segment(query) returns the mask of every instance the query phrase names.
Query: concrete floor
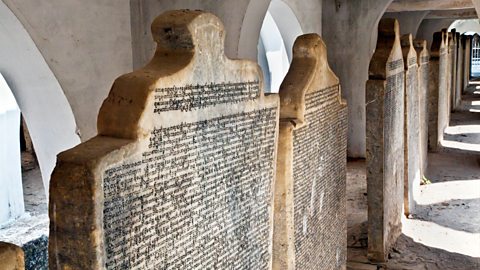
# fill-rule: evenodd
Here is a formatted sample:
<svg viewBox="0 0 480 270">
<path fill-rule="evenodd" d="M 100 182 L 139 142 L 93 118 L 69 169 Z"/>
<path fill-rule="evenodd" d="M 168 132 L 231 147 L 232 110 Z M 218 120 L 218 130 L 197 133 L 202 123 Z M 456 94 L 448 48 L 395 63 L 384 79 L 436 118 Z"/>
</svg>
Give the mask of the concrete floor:
<svg viewBox="0 0 480 270">
<path fill-rule="evenodd" d="M 450 127 L 445 131 L 445 138 L 442 144 L 444 148 L 441 152 L 428 154 L 429 165 L 426 177 L 430 180 L 431 184 L 421 186 L 421 194 L 416 200 L 418 204 L 416 213 L 409 219 L 403 218 L 403 234 L 397 242 L 391 254 L 388 263 L 380 265 L 370 264 L 366 258 L 367 248 L 367 205 L 365 167 L 365 160 L 352 160 L 348 162 L 347 183 L 348 245 L 348 269 L 356 270 L 369 269 L 436 269 L 440 270 L 453 269 L 465 270 L 480 269 L 480 91 L 473 85 L 463 97 L 462 104 L 458 110 L 451 115 Z"/>
</svg>

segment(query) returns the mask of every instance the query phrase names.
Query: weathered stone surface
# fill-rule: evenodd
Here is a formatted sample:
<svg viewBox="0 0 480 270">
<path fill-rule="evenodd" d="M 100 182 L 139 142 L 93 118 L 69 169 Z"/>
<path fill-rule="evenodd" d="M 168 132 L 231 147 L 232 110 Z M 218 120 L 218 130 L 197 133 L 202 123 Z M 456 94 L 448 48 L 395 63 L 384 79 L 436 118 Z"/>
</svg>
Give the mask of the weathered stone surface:
<svg viewBox="0 0 480 270">
<path fill-rule="evenodd" d="M 446 49 L 445 41 L 443 31 L 434 33 L 431 47 L 431 51 L 429 75 L 428 96 L 428 146 L 430 151 L 437 152 L 439 148 L 439 136 L 438 132 L 439 120 L 439 94 L 440 88 L 446 87 L 446 77 L 440 77 L 440 73 L 444 74 L 445 69 Z M 442 58 L 442 67 L 440 64 Z"/>
<path fill-rule="evenodd" d="M 417 54 L 413 46 L 413 39 L 411 34 L 402 36 L 401 41 L 402 51 L 405 70 L 405 87 L 404 110 L 404 198 L 404 208 L 406 216 L 414 212 L 415 206 L 414 198 L 419 195 L 420 179 L 420 103 L 420 93 L 418 85 L 418 73 Z"/>
<path fill-rule="evenodd" d="M 453 97 L 452 93 L 454 81 L 453 82 L 454 58 L 453 54 L 454 46 L 454 38 L 452 32 L 446 32 L 447 36 L 447 52 L 448 56 L 447 67 L 447 81 L 448 107 L 449 108 L 448 113 L 450 114 L 452 106 L 452 101 Z M 447 31 L 447 29 L 443 29 L 442 31 Z"/>
<path fill-rule="evenodd" d="M 463 82 L 464 88 L 462 89 L 462 93 L 465 93 L 466 88 L 469 86 L 470 75 L 471 65 L 471 46 L 472 38 L 469 34 L 465 39 L 465 45 L 464 64 L 464 71 Z"/>
<path fill-rule="evenodd" d="M 440 54 L 439 67 L 439 85 L 438 92 L 439 90 L 438 101 L 438 144 L 440 145 L 443 140 L 444 130 L 448 126 L 450 117 L 451 107 L 452 67 L 452 59 L 453 59 L 451 51 L 453 50 L 452 45 L 453 40 L 452 38 L 452 34 L 445 31 L 442 32 L 444 36 L 445 52 Z"/>
<path fill-rule="evenodd" d="M 460 105 L 463 86 L 463 66 L 464 68 L 463 62 L 464 58 L 463 54 L 464 54 L 463 36 L 461 36 L 457 31 L 456 36 L 457 44 L 456 49 L 457 47 L 457 67 L 455 71 L 456 80 L 455 91 L 453 109 L 456 110 Z"/>
<path fill-rule="evenodd" d="M 23 250 L 19 247 L 10 243 L 0 242 L 0 270 L 21 270 L 25 269 L 24 259 L 24 255 Z"/>
<path fill-rule="evenodd" d="M 25 261 L 25 265 L 26 269 L 48 269 L 48 237 L 44 235 L 36 239 L 28 242 L 23 245 L 22 248 L 24 252 Z"/>
<path fill-rule="evenodd" d="M 418 73 L 418 83 L 419 101 L 420 135 L 420 174 L 421 176 L 425 175 L 428 164 L 428 158 L 427 160 L 428 150 L 428 123 L 429 119 L 428 112 L 428 98 L 429 76 L 430 65 L 429 62 L 430 58 L 430 54 L 428 50 L 426 40 L 414 40 L 413 44 L 417 53 Z"/>
<path fill-rule="evenodd" d="M 366 84 L 367 136 L 367 158 L 368 220 L 368 255 L 371 260 L 378 261 L 386 261 L 391 247 L 401 233 L 401 216 L 403 211 L 404 161 L 404 66 L 400 41 L 398 22 L 394 19 L 382 19 L 379 24 L 377 46 L 369 66 L 369 79 Z"/>
<path fill-rule="evenodd" d="M 326 46 L 317 34 L 307 34 L 297 38 L 293 50 L 293 60 L 289 71 L 280 88 L 280 98 L 281 102 L 279 143 L 277 161 L 277 175 L 275 189 L 275 215 L 273 269 L 346 269 L 346 203 L 345 199 L 346 185 L 347 106 L 341 96 L 339 81 L 328 65 Z"/>
<path fill-rule="evenodd" d="M 463 65 L 464 65 L 463 70 L 463 86 L 462 93 L 464 93 L 468 86 L 470 81 L 470 70 L 471 60 L 472 40 L 472 36 L 467 35 L 466 37 L 465 35 L 465 41 Z"/>
<path fill-rule="evenodd" d="M 155 56 L 144 68 L 119 77 L 114 83 L 108 97 L 101 107 L 98 118 L 98 135 L 92 139 L 60 154 L 52 178 L 50 204 L 50 242 L 49 249 L 50 269 L 266 269 L 271 268 L 273 220 L 273 195 L 279 110 L 279 100 L 277 95 L 264 96 L 261 71 L 254 62 L 228 59 L 224 53 L 224 29 L 218 18 L 208 12 L 183 10 L 167 12 L 156 18 L 152 26 L 152 32 L 157 45 Z"/>
<path fill-rule="evenodd" d="M 470 76 L 472 61 L 472 36 L 468 35 L 465 42 L 465 58 L 464 62 L 465 66 L 465 71 L 463 75 L 463 83 L 464 89 L 463 87 L 462 93 L 466 93 L 465 92 L 470 83 Z"/>
<path fill-rule="evenodd" d="M 449 115 L 450 117 L 450 111 L 451 113 L 454 109 L 456 97 L 455 95 L 456 93 L 457 82 L 456 80 L 457 78 L 456 73 L 457 69 L 458 47 L 457 34 L 455 28 L 454 30 L 453 28 L 449 34 L 449 49 L 448 51 L 450 56 L 449 60 L 450 62 L 449 66 L 450 70 L 449 78 L 450 82 L 449 87 L 449 109 L 450 107 Z"/>
</svg>

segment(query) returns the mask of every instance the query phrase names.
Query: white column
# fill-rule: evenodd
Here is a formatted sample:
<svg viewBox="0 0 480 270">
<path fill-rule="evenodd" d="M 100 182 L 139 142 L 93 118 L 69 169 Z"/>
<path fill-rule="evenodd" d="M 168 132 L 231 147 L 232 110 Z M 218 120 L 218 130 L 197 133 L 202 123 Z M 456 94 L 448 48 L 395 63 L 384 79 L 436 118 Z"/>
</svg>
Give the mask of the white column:
<svg viewBox="0 0 480 270">
<path fill-rule="evenodd" d="M 0 73 L 0 224 L 7 222 L 9 220 L 17 218 L 24 213 L 24 204 L 21 171 L 20 136 L 20 110 L 11 91 L 2 75 Z"/>
</svg>

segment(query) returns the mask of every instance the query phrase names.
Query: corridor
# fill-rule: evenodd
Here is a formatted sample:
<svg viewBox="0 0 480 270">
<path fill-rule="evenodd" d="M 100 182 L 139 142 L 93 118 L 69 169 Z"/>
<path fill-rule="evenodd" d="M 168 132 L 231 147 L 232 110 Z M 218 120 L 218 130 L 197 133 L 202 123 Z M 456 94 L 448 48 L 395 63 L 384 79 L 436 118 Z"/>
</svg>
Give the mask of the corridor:
<svg viewBox="0 0 480 270">
<path fill-rule="evenodd" d="M 365 160 L 348 160 L 347 185 L 348 247 L 348 269 L 356 270 L 369 269 L 452 269 L 480 269 L 480 86 L 473 83 L 462 97 L 462 104 L 459 110 L 451 114 L 450 126 L 446 129 L 444 138 L 442 151 L 438 153 L 429 153 L 428 158 L 429 162 L 427 174 L 420 189 L 421 195 L 416 200 L 418 205 L 416 213 L 408 218 L 403 219 L 403 234 L 396 243 L 388 263 L 384 265 L 375 265 L 367 260 L 367 192 L 365 176 Z"/>
<path fill-rule="evenodd" d="M 0 41 L 0 77 L 0 91 L 12 101 L 0 108 L 0 270 L 65 269 L 187 269 L 321 270 L 404 269 L 480 269 L 480 0 L 266 0 L 170 1 L 164 0 L 46 1 L 4 0 L 0 2 Z"/>
</svg>

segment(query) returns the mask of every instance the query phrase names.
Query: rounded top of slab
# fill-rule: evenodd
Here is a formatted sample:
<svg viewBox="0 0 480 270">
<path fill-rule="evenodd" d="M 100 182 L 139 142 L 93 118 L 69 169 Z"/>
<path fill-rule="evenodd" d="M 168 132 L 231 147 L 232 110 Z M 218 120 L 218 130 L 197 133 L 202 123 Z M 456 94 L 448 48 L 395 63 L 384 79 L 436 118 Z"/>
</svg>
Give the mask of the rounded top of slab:
<svg viewBox="0 0 480 270">
<path fill-rule="evenodd" d="M 445 33 L 447 34 L 448 39 L 450 43 L 451 45 L 453 41 L 454 43 L 454 35 L 450 32 Z"/>
<path fill-rule="evenodd" d="M 293 54 L 297 57 L 316 57 L 320 52 L 321 54 L 321 49 L 325 47 L 325 44 L 320 37 L 316 34 L 307 34 L 300 36 L 295 40 L 293 48 Z"/>
<path fill-rule="evenodd" d="M 413 40 L 413 46 L 418 49 L 425 50 L 427 49 L 427 41 L 422 39 L 417 39 Z"/>
<path fill-rule="evenodd" d="M 406 34 L 401 37 L 401 46 L 404 47 L 408 47 L 413 46 L 413 41 L 412 34 Z"/>
<path fill-rule="evenodd" d="M 173 122 L 164 119 L 169 112 L 176 115 L 180 112 L 192 111 L 191 115 L 197 115 L 198 110 L 205 108 L 199 102 L 203 93 L 201 86 L 219 84 L 219 85 L 249 82 L 260 85 L 258 89 L 252 88 L 254 92 L 258 91 L 256 99 L 264 99 L 262 76 L 259 66 L 254 62 L 247 60 L 232 60 L 225 56 L 224 49 L 225 32 L 221 21 L 213 14 L 197 10 L 177 10 L 166 12 L 157 17 L 152 24 L 152 33 L 157 46 L 155 54 L 149 63 L 144 67 L 131 73 L 125 74 L 116 79 L 108 96 L 101 106 L 97 121 L 98 135 L 127 139 L 136 139 L 148 136 L 156 124 Z M 156 110 L 158 106 L 164 106 L 164 108 Z M 212 101 L 212 106 L 216 104 Z"/>
<path fill-rule="evenodd" d="M 387 78 L 387 73 L 396 72 L 398 67 L 393 69 L 387 69 L 387 63 L 398 61 L 403 61 L 400 39 L 400 30 L 398 20 L 391 18 L 384 18 L 379 22 L 378 31 L 377 45 L 369 66 L 369 78 L 374 80 L 378 79 L 383 80 Z"/>
<path fill-rule="evenodd" d="M 445 48 L 446 46 L 446 33 L 443 31 L 439 32 L 435 32 L 433 36 L 433 39 L 431 47 L 431 56 L 434 57 L 439 57 L 441 53 L 441 49 Z"/>
<path fill-rule="evenodd" d="M 467 40 L 467 35 L 462 34 L 460 37 L 460 40 L 462 48 L 465 49 L 466 44 Z"/>
<path fill-rule="evenodd" d="M 280 94 L 281 107 L 280 118 L 294 123 L 296 128 L 302 127 L 304 123 L 305 105 L 305 97 L 306 93 L 318 91 L 340 91 L 330 87 L 339 85 L 339 79 L 330 68 L 327 59 L 327 49 L 325 44 L 318 34 L 306 34 L 297 37 L 293 47 L 293 59 L 289 70 L 285 78 L 280 87 L 279 96 Z M 338 92 L 338 99 L 340 104 L 347 105 L 341 98 L 341 94 Z"/>
<path fill-rule="evenodd" d="M 174 10 L 172 11 L 168 11 L 157 17 L 153 22 L 151 28 L 153 38 L 157 45 L 157 50 L 175 51 L 182 52 L 191 52 L 204 41 L 210 39 L 215 39 L 220 40 L 222 45 L 220 48 L 223 48 L 224 38 L 224 27 L 220 19 L 213 14 L 198 10 Z M 207 30 L 206 25 L 213 26 L 213 29 L 217 29 L 217 31 L 211 31 L 212 27 Z"/>
<path fill-rule="evenodd" d="M 400 28 L 399 24 L 397 20 L 393 18 L 384 18 L 379 22 L 378 31 L 378 35 L 384 37 L 394 37 L 400 34 Z"/>
<path fill-rule="evenodd" d="M 430 55 L 429 51 L 427 47 L 427 41 L 425 40 L 416 39 L 413 41 L 413 45 L 417 53 L 417 59 L 418 65 L 425 64 L 427 64 L 429 60 Z"/>
<path fill-rule="evenodd" d="M 402 54 L 403 52 L 404 64 L 405 70 L 409 69 L 409 67 L 417 65 L 417 54 L 413 46 L 413 39 L 412 34 L 406 34 L 401 37 Z"/>
</svg>

